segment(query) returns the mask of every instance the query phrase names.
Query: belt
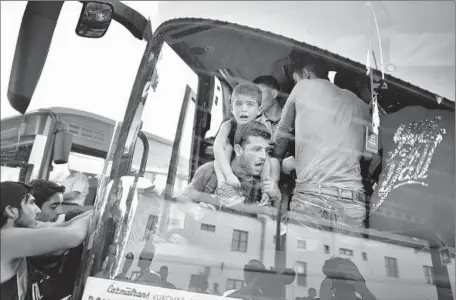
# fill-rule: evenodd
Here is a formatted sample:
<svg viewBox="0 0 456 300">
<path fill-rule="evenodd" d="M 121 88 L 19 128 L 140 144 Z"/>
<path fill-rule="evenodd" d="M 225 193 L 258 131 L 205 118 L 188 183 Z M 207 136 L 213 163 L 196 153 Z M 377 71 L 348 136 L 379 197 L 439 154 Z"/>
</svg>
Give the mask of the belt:
<svg viewBox="0 0 456 300">
<path fill-rule="evenodd" d="M 319 184 L 317 184 L 297 183 L 296 187 L 297 191 L 310 192 L 315 192 L 319 194 L 324 194 L 342 198 L 357 200 L 360 195 L 363 199 L 364 198 L 362 192 L 350 190 L 338 188 L 336 187 L 326 186 Z"/>
</svg>

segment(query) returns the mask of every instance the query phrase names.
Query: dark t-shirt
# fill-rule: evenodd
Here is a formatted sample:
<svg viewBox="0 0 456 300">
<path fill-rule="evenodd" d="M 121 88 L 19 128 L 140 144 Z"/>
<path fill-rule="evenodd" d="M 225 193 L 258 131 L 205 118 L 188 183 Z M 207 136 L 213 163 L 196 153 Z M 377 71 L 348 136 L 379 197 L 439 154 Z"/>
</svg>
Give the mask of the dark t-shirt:
<svg viewBox="0 0 456 300">
<path fill-rule="evenodd" d="M 372 228 L 391 230 L 399 232 L 412 232 L 419 238 L 428 238 L 437 235 L 446 242 L 448 246 L 454 247 L 455 213 L 455 191 L 454 187 L 455 173 L 455 131 L 455 116 L 454 112 L 439 110 L 430 110 L 422 107 L 412 106 L 381 118 L 380 136 L 383 149 L 382 173 L 371 200 L 371 212 L 381 208 L 370 217 L 370 224 Z M 386 220 L 382 211 L 389 210 L 394 217 Z"/>
<path fill-rule="evenodd" d="M 17 276 L 13 276 L 12 278 L 0 284 L 0 293 L 1 297 L 0 299 L 5 300 L 18 300 L 18 291 Z"/>
<path fill-rule="evenodd" d="M 214 167 L 214 162 L 209 162 L 199 167 L 196 172 L 190 184 L 189 183 L 189 188 L 192 188 L 198 191 L 203 192 L 210 194 L 214 193 L 217 186 L 217 182 L 216 175 Z M 253 203 L 261 201 L 261 182 L 259 177 L 254 177 L 251 181 L 240 178 L 239 179 L 241 183 L 241 187 L 239 190 L 246 199 L 245 203 Z"/>
</svg>

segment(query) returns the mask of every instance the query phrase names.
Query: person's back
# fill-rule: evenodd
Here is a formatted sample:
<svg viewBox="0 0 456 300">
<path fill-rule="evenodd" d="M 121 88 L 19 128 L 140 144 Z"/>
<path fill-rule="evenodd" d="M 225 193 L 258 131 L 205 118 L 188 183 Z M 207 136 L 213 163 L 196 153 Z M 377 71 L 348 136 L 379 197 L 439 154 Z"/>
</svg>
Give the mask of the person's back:
<svg viewBox="0 0 456 300">
<path fill-rule="evenodd" d="M 300 163 L 296 164 L 297 183 L 305 183 L 320 184 L 361 192 L 362 188 L 359 159 L 363 151 L 363 137 L 365 121 L 368 117 L 368 106 L 348 90 L 342 90 L 327 80 L 321 79 L 299 80 L 289 98 L 294 97 L 296 113 L 295 124 L 296 159 Z"/>
<path fill-rule="evenodd" d="M 62 185 L 64 185 L 66 189 L 64 196 L 64 201 L 69 203 L 73 203 L 83 207 L 86 198 L 89 192 L 89 182 L 87 177 L 84 173 L 76 171 L 71 171 L 71 173 L 68 177 L 63 180 Z"/>
</svg>

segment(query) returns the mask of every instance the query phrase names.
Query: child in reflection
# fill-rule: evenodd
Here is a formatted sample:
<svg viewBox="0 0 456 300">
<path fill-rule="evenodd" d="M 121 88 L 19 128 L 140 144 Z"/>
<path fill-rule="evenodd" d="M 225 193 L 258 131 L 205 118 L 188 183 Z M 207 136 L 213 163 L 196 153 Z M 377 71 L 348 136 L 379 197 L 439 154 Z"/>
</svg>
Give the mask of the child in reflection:
<svg viewBox="0 0 456 300">
<path fill-rule="evenodd" d="M 214 165 L 216 173 L 218 185 L 216 191 L 216 195 L 219 196 L 220 202 L 229 208 L 245 201 L 245 199 L 240 192 L 236 190 L 240 188 L 241 184 L 238 178 L 231 169 L 230 164 L 233 154 L 234 137 L 237 127 L 248 123 L 255 120 L 260 117 L 262 97 L 261 91 L 257 85 L 249 83 L 241 83 L 235 87 L 232 94 L 231 101 L 231 109 L 234 117 L 222 123 L 214 143 L 214 151 L 215 161 Z M 261 177 L 262 181 L 266 180 L 270 178 L 277 182 L 279 180 L 280 170 L 272 170 L 269 156 L 264 165 L 257 165 L 261 172 Z M 269 203 L 269 196 L 264 192 L 260 203 L 265 204 Z"/>
</svg>

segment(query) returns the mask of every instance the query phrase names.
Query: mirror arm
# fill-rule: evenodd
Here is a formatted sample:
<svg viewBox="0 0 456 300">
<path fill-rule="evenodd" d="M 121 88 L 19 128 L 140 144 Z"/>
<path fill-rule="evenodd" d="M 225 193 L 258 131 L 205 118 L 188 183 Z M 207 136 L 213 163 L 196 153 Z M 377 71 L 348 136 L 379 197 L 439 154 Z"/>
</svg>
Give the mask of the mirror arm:
<svg viewBox="0 0 456 300">
<path fill-rule="evenodd" d="M 55 29 L 64 1 L 42 1 L 36 2 L 28 1 L 22 20 L 18 37 L 10 75 L 7 96 L 9 102 L 12 108 L 22 114 L 25 113 L 29 105 L 44 67 Z"/>
<path fill-rule="evenodd" d="M 113 19 L 122 25 L 136 38 L 142 41 L 146 35 L 148 31 L 148 24 L 149 22 L 143 15 L 132 8 L 124 4 L 119 1 L 103 1 L 97 0 L 97 2 L 104 3 L 110 3 L 113 7 Z M 87 1 L 79 1 L 83 3 Z"/>
<path fill-rule="evenodd" d="M 140 168 L 139 167 L 138 177 L 144 177 L 144 176 L 146 169 L 149 153 L 149 143 L 147 137 L 144 133 L 143 131 L 139 131 L 138 138 L 142 141 L 143 145 L 143 155 L 141 159 Z"/>
</svg>

